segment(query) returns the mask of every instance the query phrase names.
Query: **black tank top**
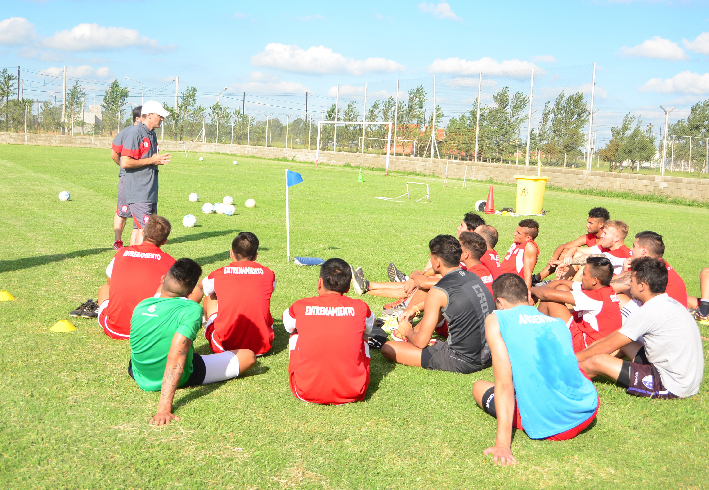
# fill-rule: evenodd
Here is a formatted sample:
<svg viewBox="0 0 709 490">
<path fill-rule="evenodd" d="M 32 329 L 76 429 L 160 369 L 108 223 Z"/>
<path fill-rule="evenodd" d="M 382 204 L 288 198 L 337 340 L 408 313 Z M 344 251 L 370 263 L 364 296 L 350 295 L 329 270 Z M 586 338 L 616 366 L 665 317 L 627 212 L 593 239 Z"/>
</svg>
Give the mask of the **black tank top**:
<svg viewBox="0 0 709 490">
<path fill-rule="evenodd" d="M 461 269 L 457 269 L 445 275 L 434 287 L 444 292 L 447 297 L 447 304 L 442 310 L 442 314 L 447 321 L 449 334 L 448 341 L 450 348 L 464 360 L 480 367 L 487 365 L 491 359 L 490 351 L 486 341 L 484 323 L 486 318 L 494 309 L 494 303 L 492 295 L 479 277 L 472 273 Z"/>
</svg>

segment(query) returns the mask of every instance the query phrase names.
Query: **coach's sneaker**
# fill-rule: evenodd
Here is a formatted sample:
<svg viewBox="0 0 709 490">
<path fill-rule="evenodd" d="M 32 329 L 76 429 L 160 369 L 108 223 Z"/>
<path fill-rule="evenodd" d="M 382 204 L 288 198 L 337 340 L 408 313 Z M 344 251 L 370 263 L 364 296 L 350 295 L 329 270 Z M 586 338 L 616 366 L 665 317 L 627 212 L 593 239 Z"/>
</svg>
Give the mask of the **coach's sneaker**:
<svg viewBox="0 0 709 490">
<path fill-rule="evenodd" d="M 393 263 L 389 263 L 387 270 L 387 275 L 391 282 L 404 282 L 410 278 L 399 270 Z"/>
<path fill-rule="evenodd" d="M 362 295 L 366 293 L 369 289 L 369 282 L 364 276 L 363 272 L 362 267 L 355 269 L 351 266 L 352 273 L 352 280 L 353 286 L 357 294 Z"/>
<path fill-rule="evenodd" d="M 382 311 L 382 316 L 386 316 L 398 318 L 399 317 L 401 313 L 403 313 L 407 306 L 403 303 L 396 306 L 389 308 L 384 308 Z"/>
<path fill-rule="evenodd" d="M 91 299 L 88 300 L 84 309 L 80 316 L 83 318 L 98 318 L 98 313 L 99 305 Z"/>
<path fill-rule="evenodd" d="M 114 250 L 118 250 L 123 247 L 123 241 L 121 240 L 116 240 L 113 245 L 113 248 Z"/>
<path fill-rule="evenodd" d="M 92 299 L 88 299 L 85 303 L 83 303 L 74 310 L 71 311 L 70 314 L 71 317 L 79 317 L 83 316 L 85 310 L 93 301 Z"/>
</svg>

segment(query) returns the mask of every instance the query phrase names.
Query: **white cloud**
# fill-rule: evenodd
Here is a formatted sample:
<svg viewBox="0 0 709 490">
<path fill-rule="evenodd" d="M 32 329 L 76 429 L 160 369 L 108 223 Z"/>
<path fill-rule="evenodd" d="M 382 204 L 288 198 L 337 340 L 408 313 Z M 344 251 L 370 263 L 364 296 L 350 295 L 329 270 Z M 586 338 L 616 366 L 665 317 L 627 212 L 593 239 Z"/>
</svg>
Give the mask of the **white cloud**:
<svg viewBox="0 0 709 490">
<path fill-rule="evenodd" d="M 316 21 L 322 21 L 326 20 L 324 16 L 320 14 L 317 14 L 313 16 L 303 16 L 299 17 L 299 20 L 303 22 Z"/>
<path fill-rule="evenodd" d="M 537 55 L 539 56 L 534 56 L 532 59 L 533 62 L 550 63 L 556 62 L 556 58 L 552 55 Z"/>
<path fill-rule="evenodd" d="M 305 50 L 296 45 L 286 45 L 278 43 L 269 43 L 263 52 L 255 55 L 251 58 L 251 64 L 256 67 L 270 67 L 298 73 L 317 74 L 345 73 L 353 75 L 359 75 L 371 73 L 387 73 L 404 71 L 406 67 L 394 61 L 381 58 L 368 58 L 364 60 L 356 60 L 352 58 L 348 58 L 323 46 L 314 46 Z"/>
<path fill-rule="evenodd" d="M 305 92 L 310 92 L 309 88 L 297 82 L 287 81 L 280 80 L 277 76 L 256 71 L 250 73 L 249 80 L 245 82 L 235 83 L 229 87 L 230 91 L 241 92 L 264 94 L 270 94 L 297 93 L 301 94 Z"/>
<path fill-rule="evenodd" d="M 632 57 L 638 57 L 655 59 L 678 60 L 682 60 L 687 59 L 687 56 L 682 48 L 674 42 L 667 39 L 664 39 L 658 36 L 654 36 L 653 38 L 649 39 L 638 45 L 633 47 L 629 47 L 623 46 L 620 51 L 623 56 Z"/>
<path fill-rule="evenodd" d="M 235 18 L 238 19 L 245 19 L 249 17 L 249 15 L 240 12 L 236 12 L 234 15 Z"/>
<path fill-rule="evenodd" d="M 642 92 L 672 93 L 685 94 L 693 94 L 698 95 L 709 94 L 709 72 L 702 75 L 688 71 L 684 71 L 669 79 L 655 78 L 650 80 L 638 89 Z"/>
<path fill-rule="evenodd" d="M 354 86 L 347 84 L 339 86 L 339 92 L 340 98 L 363 98 L 364 94 L 364 86 Z M 391 93 L 386 90 L 382 90 L 378 91 L 368 91 L 367 94 L 368 100 L 373 100 L 387 98 L 396 94 L 393 92 Z M 337 86 L 333 86 L 328 91 L 328 96 L 333 97 L 337 97 Z M 401 95 L 403 92 L 399 91 Z"/>
<path fill-rule="evenodd" d="M 63 61 L 64 57 L 58 53 L 54 51 L 46 50 L 39 50 L 35 48 L 28 46 L 24 46 L 18 51 L 18 55 L 22 58 L 29 59 L 38 59 L 42 61 L 54 62 L 58 62 Z"/>
<path fill-rule="evenodd" d="M 428 67 L 428 71 L 432 73 L 464 75 L 476 75 L 482 72 L 484 76 L 507 76 L 517 78 L 524 78 L 529 77 L 533 68 L 538 75 L 545 72 L 531 62 L 514 59 L 500 62 L 488 57 L 484 57 L 478 60 L 473 60 L 469 61 L 461 58 L 454 57 L 445 59 L 437 59 Z"/>
<path fill-rule="evenodd" d="M 34 25 L 22 17 L 13 17 L 0 21 L 0 45 L 19 45 L 29 43 L 35 38 L 36 34 Z"/>
<path fill-rule="evenodd" d="M 442 1 L 437 4 L 432 4 L 422 3 L 418 4 L 418 8 L 420 12 L 427 13 L 432 13 L 436 17 L 442 19 L 447 19 L 452 20 L 458 22 L 463 20 L 453 12 L 450 6 L 446 1 Z"/>
<path fill-rule="evenodd" d="M 709 55 L 709 32 L 703 32 L 693 41 L 683 40 L 684 45 L 688 50 L 702 54 Z"/>
<path fill-rule="evenodd" d="M 95 69 L 88 65 L 81 65 L 79 66 L 67 66 L 67 77 L 76 78 L 84 78 L 94 76 L 101 78 L 108 78 L 112 73 L 108 67 L 100 67 Z M 40 75 L 57 76 L 63 73 L 63 67 L 51 67 L 40 71 Z"/>
<path fill-rule="evenodd" d="M 41 42 L 45 47 L 67 51 L 84 51 L 117 49 L 129 47 L 138 47 L 151 50 L 164 49 L 158 42 L 145 36 L 141 36 L 137 30 L 120 27 L 105 27 L 94 24 L 82 23 L 70 29 L 56 32 L 54 36 L 45 39 Z"/>
</svg>

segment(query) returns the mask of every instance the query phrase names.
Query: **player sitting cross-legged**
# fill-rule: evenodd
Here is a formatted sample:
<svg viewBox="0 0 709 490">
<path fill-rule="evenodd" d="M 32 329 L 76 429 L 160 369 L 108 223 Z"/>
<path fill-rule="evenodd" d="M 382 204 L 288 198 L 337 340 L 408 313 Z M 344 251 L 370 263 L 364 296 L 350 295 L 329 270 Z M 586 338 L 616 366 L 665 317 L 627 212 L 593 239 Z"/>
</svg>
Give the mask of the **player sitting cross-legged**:
<svg viewBox="0 0 709 490">
<path fill-rule="evenodd" d="M 518 275 L 523 278 L 528 288 L 532 286 L 532 276 L 539 254 L 539 249 L 535 241 L 539 231 L 539 225 L 534 219 L 525 219 L 520 221 L 514 235 L 514 240 L 504 259 L 500 264 L 499 273 L 513 273 Z"/>
<path fill-rule="evenodd" d="M 145 299 L 135 308 L 131 322 L 130 342 L 131 352 L 128 373 L 144 391 L 161 391 L 158 412 L 150 421 L 158 426 L 169 424 L 171 420 L 180 420 L 172 412 L 172 402 L 177 388 L 203 385 L 227 380 L 236 377 L 250 369 L 256 362 L 255 354 L 246 348 L 201 356 L 194 352 L 193 343 L 201 326 L 202 307 L 186 297 L 194 290 L 202 271 L 200 265 L 190 259 L 182 258 L 175 262 L 161 280 L 160 297 Z"/>
<path fill-rule="evenodd" d="M 466 374 L 476 372 L 489 366 L 490 356 L 484 336 L 484 318 L 493 310 L 492 295 L 480 278 L 475 273 L 460 269 L 460 260 L 462 253 L 461 245 L 455 237 L 448 235 L 440 235 L 429 241 L 430 259 L 433 271 L 443 277 L 431 288 L 426 298 L 422 320 L 413 328 L 408 315 L 402 315 L 396 331 L 402 341 L 390 341 L 383 345 L 381 351 L 383 356 L 398 363 L 435 370 L 441 370 Z M 434 329 L 445 319 L 448 324 L 448 338 L 446 342 L 436 342 L 429 346 Z"/>
<path fill-rule="evenodd" d="M 167 242 L 171 229 L 170 221 L 161 216 L 152 214 L 144 230 L 144 240 L 142 244 L 120 249 L 116 254 L 106 269 L 107 283 L 99 288 L 98 297 L 99 302 L 98 321 L 107 336 L 116 339 L 128 339 L 130 334 L 130 323 L 134 308 L 143 299 L 154 296 L 160 287 L 160 279 L 169 269 L 175 261 L 170 255 L 159 248 Z M 190 295 L 190 299 L 200 303 L 202 297 L 201 288 L 197 287 Z"/>
<path fill-rule="evenodd" d="M 317 287 L 318 296 L 298 300 L 283 313 L 283 325 L 291 335 L 289 343 L 289 379 L 291 390 L 296 397 L 304 401 L 323 404 L 340 404 L 363 400 L 370 381 L 370 359 L 367 335 L 372 329 L 375 318 L 365 302 L 345 296 L 351 285 L 351 268 L 343 259 L 331 258 L 322 265 Z"/>
<path fill-rule="evenodd" d="M 667 266 L 657 258 L 644 257 L 632 260 L 631 269 L 630 296 L 643 305 L 627 318 L 620 330 L 605 339 L 576 354 L 580 367 L 591 377 L 602 375 L 615 381 L 632 395 L 658 399 L 683 398 L 693 396 L 699 392 L 704 370 L 704 355 L 700 333 L 696 323 L 685 307 L 665 293 L 668 280 Z"/>
<path fill-rule="evenodd" d="M 485 322 L 486 337 L 492 356 L 494 384 L 483 380 L 476 381 L 473 386 L 473 395 L 477 403 L 484 411 L 497 419 L 497 433 L 495 446 L 485 449 L 484 454 L 491 454 L 495 463 L 503 465 L 517 463 L 511 451 L 512 427 L 525 431 L 531 439 L 564 440 L 573 438 L 590 425 L 596 416 L 598 407 L 598 394 L 593 384 L 580 370 L 573 353 L 570 333 L 562 321 L 542 314 L 531 305 L 531 298 L 525 283 L 519 276 L 507 273 L 500 276 L 493 282 L 493 293 L 497 309 L 488 316 Z"/>
<path fill-rule="evenodd" d="M 276 283 L 275 275 L 272 270 L 256 262 L 259 244 L 258 238 L 252 232 L 241 232 L 234 238 L 230 252 L 231 263 L 212 272 L 201 282 L 205 297 L 204 308 L 207 321 L 205 328 L 205 335 L 213 352 L 217 353 L 233 349 L 250 349 L 258 356 L 270 351 L 274 339 L 273 320 L 270 311 L 270 302 Z"/>
<path fill-rule="evenodd" d="M 574 352 L 579 352 L 595 342 L 609 335 L 621 327 L 622 319 L 618 299 L 610 283 L 613 276 L 613 266 L 608 258 L 602 257 L 588 257 L 583 273 L 582 282 L 576 282 L 561 280 L 552 281 L 549 285 L 530 288 L 532 298 L 540 301 L 538 308 L 541 313 L 564 320 L 571 331 Z M 572 311 L 566 305 L 572 305 Z"/>
</svg>

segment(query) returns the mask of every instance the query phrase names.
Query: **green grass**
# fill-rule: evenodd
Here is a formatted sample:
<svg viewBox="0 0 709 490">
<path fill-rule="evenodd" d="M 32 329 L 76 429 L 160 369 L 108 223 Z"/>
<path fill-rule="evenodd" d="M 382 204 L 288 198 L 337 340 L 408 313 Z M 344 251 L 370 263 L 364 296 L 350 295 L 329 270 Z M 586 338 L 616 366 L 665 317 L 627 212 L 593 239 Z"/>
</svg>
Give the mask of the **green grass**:
<svg viewBox="0 0 709 490">
<path fill-rule="evenodd" d="M 177 392 L 174 411 L 183 419 L 161 430 L 146 424 L 157 408 L 158 393 L 143 393 L 126 374 L 130 344 L 106 338 L 94 320 L 71 319 L 78 331 L 55 335 L 48 329 L 98 290 L 111 257 L 117 170 L 105 150 L 0 145 L 0 189 L 5 201 L 0 217 L 0 287 L 16 296 L 16 301 L 0 303 L 0 414 L 0 483 L 7 488 L 209 487 L 214 488 L 445 488 L 642 487 L 706 487 L 709 440 L 709 381 L 705 378 L 699 395 L 687 400 L 660 402 L 631 397 L 608 382 L 596 382 L 601 401 L 597 424 L 572 442 L 535 442 L 517 431 L 512 450 L 520 463 L 511 468 L 496 468 L 481 451 L 495 442 L 495 421 L 475 406 L 470 390 L 475 379 L 493 379 L 491 370 L 467 376 L 393 365 L 372 351 L 372 382 L 365 402 L 336 407 L 310 405 L 293 398 L 287 380 L 287 335 L 277 320 L 274 351 L 242 379 Z M 372 280 L 384 280 L 386 264 L 392 259 L 403 271 L 422 267 L 428 256 L 427 242 L 438 233 L 451 233 L 476 200 L 486 198 L 489 184 L 470 182 L 464 190 L 457 181 L 444 188 L 442 179 L 364 171 L 364 184 L 357 184 L 358 169 L 255 159 L 211 154 L 176 155 L 172 163 L 161 169 L 160 213 L 172 221 L 174 230 L 164 249 L 175 257 L 193 257 L 207 272 L 226 264 L 231 239 L 240 230 L 254 231 L 261 239 L 260 261 L 274 270 L 279 281 L 271 306 L 275 318 L 296 299 L 316 294 L 317 270 L 285 263 L 285 167 L 301 173 L 305 182 L 291 189 L 291 255 L 338 257 L 361 266 Z M 558 244 L 582 234 L 588 208 L 601 205 L 630 224 L 631 234 L 650 228 L 666 236 L 667 260 L 684 276 L 691 294 L 698 294 L 698 273 L 706 264 L 706 231 L 709 225 L 709 209 L 548 191 L 538 244 L 545 259 Z M 431 184 L 431 203 L 387 202 L 373 197 L 401 195 L 411 179 Z M 236 216 L 201 215 L 201 204 L 220 200 L 228 194 L 239 204 Z M 499 252 L 505 253 L 519 218 L 490 215 L 488 219 L 500 232 Z M 495 186 L 495 207 L 515 206 L 515 188 Z M 197 228 L 183 228 L 181 218 L 190 212 L 198 217 Z M 364 297 L 375 312 L 389 300 Z M 59 203 L 56 195 L 69 189 L 72 201 Z M 207 353 L 206 340 L 197 337 L 196 352 Z M 248 197 L 258 201 L 255 209 L 242 207 Z M 191 191 L 200 194 L 199 204 L 187 201 Z M 709 328 L 701 326 L 702 335 L 709 338 Z"/>
</svg>

